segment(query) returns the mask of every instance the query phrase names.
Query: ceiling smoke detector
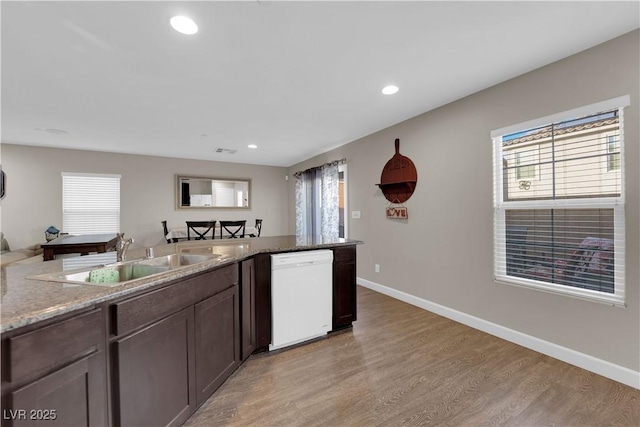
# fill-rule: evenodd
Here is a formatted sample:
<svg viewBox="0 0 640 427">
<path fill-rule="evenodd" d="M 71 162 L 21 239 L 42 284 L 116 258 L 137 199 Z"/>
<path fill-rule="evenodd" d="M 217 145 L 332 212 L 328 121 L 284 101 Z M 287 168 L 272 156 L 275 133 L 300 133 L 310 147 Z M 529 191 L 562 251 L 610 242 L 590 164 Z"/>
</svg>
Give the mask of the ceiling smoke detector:
<svg viewBox="0 0 640 427">
<path fill-rule="evenodd" d="M 218 148 L 214 151 L 217 153 L 237 154 L 237 150 L 235 149 L 230 149 Z"/>
</svg>

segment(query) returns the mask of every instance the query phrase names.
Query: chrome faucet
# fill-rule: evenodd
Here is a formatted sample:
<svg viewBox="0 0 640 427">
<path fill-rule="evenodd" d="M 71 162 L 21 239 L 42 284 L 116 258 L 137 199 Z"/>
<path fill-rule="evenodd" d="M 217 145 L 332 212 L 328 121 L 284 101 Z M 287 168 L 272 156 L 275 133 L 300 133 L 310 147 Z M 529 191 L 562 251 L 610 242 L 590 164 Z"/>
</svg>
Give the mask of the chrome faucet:
<svg viewBox="0 0 640 427">
<path fill-rule="evenodd" d="M 124 237 L 124 233 L 117 233 L 116 249 L 117 253 L 117 262 L 121 262 L 126 260 L 126 253 L 130 244 L 134 243 L 134 239 L 130 238 L 125 240 Z"/>
</svg>

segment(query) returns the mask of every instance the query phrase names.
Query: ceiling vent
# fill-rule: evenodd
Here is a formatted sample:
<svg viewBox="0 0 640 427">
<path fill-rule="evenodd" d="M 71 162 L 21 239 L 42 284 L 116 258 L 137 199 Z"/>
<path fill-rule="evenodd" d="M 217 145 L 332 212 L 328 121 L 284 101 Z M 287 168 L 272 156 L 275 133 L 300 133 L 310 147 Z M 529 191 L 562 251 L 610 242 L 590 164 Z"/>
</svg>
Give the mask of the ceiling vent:
<svg viewBox="0 0 640 427">
<path fill-rule="evenodd" d="M 44 129 L 44 133 L 45 132 L 56 135 L 67 135 L 68 133 L 67 131 L 58 129 Z"/>
<path fill-rule="evenodd" d="M 238 151 L 235 149 L 230 149 L 218 148 L 214 151 L 217 153 L 221 153 L 234 154 Z"/>
</svg>

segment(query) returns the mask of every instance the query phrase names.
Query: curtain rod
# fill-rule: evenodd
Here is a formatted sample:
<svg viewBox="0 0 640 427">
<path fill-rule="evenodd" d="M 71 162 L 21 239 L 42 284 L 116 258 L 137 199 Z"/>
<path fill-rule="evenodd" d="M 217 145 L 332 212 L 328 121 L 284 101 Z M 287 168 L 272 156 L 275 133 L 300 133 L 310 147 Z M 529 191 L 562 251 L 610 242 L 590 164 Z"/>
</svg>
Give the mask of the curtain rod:
<svg viewBox="0 0 640 427">
<path fill-rule="evenodd" d="M 294 173 L 294 177 L 299 178 L 304 174 L 307 173 L 311 172 L 315 170 L 321 169 L 328 166 L 333 166 L 342 164 L 346 163 L 346 158 L 342 158 L 342 159 L 332 161 L 318 166 L 309 168 L 303 171 L 299 171 Z"/>
</svg>

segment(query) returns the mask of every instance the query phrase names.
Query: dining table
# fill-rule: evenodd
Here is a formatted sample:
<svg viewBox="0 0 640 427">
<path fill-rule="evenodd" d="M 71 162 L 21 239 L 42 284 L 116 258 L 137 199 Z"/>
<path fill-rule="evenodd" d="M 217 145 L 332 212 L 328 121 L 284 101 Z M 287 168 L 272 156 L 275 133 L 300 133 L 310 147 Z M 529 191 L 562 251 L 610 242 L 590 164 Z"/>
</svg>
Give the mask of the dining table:
<svg viewBox="0 0 640 427">
<path fill-rule="evenodd" d="M 81 255 L 86 255 L 92 252 L 103 253 L 108 250 L 116 247 L 117 237 L 116 233 L 109 233 L 105 234 L 75 235 L 63 235 L 47 243 L 42 244 L 44 262 L 55 259 L 56 255 L 75 253 L 81 253 Z"/>
<path fill-rule="evenodd" d="M 171 228 L 165 236 L 167 240 L 170 240 L 175 243 L 181 240 L 186 240 L 188 236 L 186 225 L 185 227 L 181 227 Z M 252 237 L 257 236 L 258 231 L 256 227 L 252 226 L 245 226 L 245 230 L 244 237 Z M 220 231 L 221 227 L 217 225 L 214 232 L 214 238 L 219 240 L 220 236 Z M 223 230 L 222 234 L 222 238 L 227 238 L 231 235 L 227 230 Z M 195 229 L 204 232 L 208 228 L 195 227 Z M 206 234 L 209 239 L 211 235 L 211 230 Z M 196 236 L 191 236 L 195 240 Z"/>
</svg>

